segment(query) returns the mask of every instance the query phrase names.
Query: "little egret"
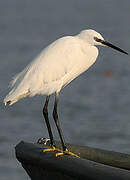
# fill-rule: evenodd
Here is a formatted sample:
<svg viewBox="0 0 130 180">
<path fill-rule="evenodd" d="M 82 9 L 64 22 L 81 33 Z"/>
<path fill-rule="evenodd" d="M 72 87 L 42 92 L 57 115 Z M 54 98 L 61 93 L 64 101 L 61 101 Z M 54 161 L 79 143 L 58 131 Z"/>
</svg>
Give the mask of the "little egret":
<svg viewBox="0 0 130 180">
<path fill-rule="evenodd" d="M 78 35 L 72 36 L 67 36 L 60 38 L 52 43 L 47 47 L 21 72 L 14 77 L 10 84 L 11 84 L 12 89 L 6 97 L 5 96 L 4 102 L 6 106 L 6 104 L 11 105 L 23 98 L 27 97 L 31 97 L 38 94 L 43 95 L 47 95 L 44 107 L 43 108 L 43 116 L 44 116 L 49 135 L 52 148 L 50 151 L 57 150 L 55 147 L 53 136 L 48 116 L 48 106 L 50 95 L 54 93 L 56 94 L 53 112 L 53 117 L 58 131 L 62 146 L 63 151 L 59 150 L 60 151 L 59 155 L 62 154 L 66 154 L 75 155 L 68 151 L 65 142 L 63 134 L 60 125 L 58 117 L 57 108 L 60 90 L 64 87 L 95 63 L 98 55 L 98 50 L 96 46 L 99 45 L 104 46 L 108 46 L 128 55 L 128 53 L 121 49 L 104 40 L 104 39 L 97 31 L 89 29 L 81 31 Z"/>
</svg>

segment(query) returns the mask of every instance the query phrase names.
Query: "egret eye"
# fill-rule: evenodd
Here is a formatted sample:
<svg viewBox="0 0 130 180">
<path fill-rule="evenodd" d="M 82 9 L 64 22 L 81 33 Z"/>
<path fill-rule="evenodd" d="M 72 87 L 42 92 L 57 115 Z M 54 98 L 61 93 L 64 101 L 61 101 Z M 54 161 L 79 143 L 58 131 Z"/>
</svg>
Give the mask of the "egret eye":
<svg viewBox="0 0 130 180">
<path fill-rule="evenodd" d="M 102 40 L 96 37 L 94 37 L 94 40 L 97 42 L 102 42 Z"/>
</svg>

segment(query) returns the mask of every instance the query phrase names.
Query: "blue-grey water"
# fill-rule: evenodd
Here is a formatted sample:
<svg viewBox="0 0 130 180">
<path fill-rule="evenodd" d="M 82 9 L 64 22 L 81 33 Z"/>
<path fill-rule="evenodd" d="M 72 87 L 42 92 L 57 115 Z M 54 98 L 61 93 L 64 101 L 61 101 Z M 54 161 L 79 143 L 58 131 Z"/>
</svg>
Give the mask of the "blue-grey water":
<svg viewBox="0 0 130 180">
<path fill-rule="evenodd" d="M 46 127 L 42 115 L 42 109 L 45 97 L 39 96 L 22 100 L 10 107 L 4 107 L 2 100 L 8 91 L 8 83 L 15 74 L 19 72 L 47 45 L 56 39 L 64 35 L 73 35 L 79 32 L 83 29 L 90 28 L 94 29 L 99 32 L 107 39 L 130 53 L 130 0 L 113 0 L 106 1 L 102 0 L 76 0 L 19 0 L 1 0 L 0 3 L 0 95 L 0 99 L 1 103 L 0 108 L 0 180 L 22 180 L 29 179 L 28 177 L 15 157 L 15 152 L 14 148 L 16 144 L 22 140 L 32 142 L 36 142 L 39 137 L 48 137 Z M 109 48 L 100 47 L 100 54 L 95 65 L 65 88 L 63 90 L 60 97 L 59 108 L 60 119 L 65 137 L 67 142 L 80 145 L 84 145 L 127 153 L 130 153 L 130 57 L 126 55 Z M 50 111 L 50 118 L 54 131 L 56 139 L 59 139 L 51 116 L 54 97 L 53 95 L 49 105 Z"/>
</svg>

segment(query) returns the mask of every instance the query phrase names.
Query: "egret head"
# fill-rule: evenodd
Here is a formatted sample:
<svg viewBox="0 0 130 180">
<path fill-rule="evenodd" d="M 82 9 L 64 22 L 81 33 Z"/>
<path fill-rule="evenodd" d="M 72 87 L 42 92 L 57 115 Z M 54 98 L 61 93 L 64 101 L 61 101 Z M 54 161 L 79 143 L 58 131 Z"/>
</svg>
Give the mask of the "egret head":
<svg viewBox="0 0 130 180">
<path fill-rule="evenodd" d="M 104 38 L 97 32 L 95 30 L 87 29 L 88 30 L 84 30 L 80 32 L 79 37 L 81 38 L 91 45 L 103 45 L 99 42 L 95 41 L 95 38 L 102 39 L 100 40 L 104 41 Z"/>
<path fill-rule="evenodd" d="M 81 31 L 79 35 L 78 36 L 82 39 L 86 41 L 88 43 L 93 46 L 96 45 L 107 46 L 119 51 L 128 55 L 128 53 L 123 50 L 119 48 L 104 40 L 104 39 L 101 34 L 100 34 L 94 30 L 88 29 L 89 30 L 85 30 Z"/>
</svg>

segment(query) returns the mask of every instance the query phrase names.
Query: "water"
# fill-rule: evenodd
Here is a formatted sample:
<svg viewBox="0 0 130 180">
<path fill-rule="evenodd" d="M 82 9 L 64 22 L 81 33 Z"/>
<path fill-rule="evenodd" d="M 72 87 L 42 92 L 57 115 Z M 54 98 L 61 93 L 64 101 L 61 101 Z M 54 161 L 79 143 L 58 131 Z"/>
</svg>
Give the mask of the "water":
<svg viewBox="0 0 130 180">
<path fill-rule="evenodd" d="M 0 82 L 1 100 L 8 91 L 7 89 L 8 83 L 14 75 L 20 71 L 29 63 L 31 59 L 39 53 L 41 49 L 54 40 L 64 35 L 72 35 L 77 33 L 81 30 L 87 28 L 92 28 L 101 33 L 108 40 L 130 52 L 130 39 L 129 35 L 130 29 L 129 23 L 130 1 L 115 0 L 103 1 L 104 0 L 95 1 L 93 0 L 89 1 L 79 0 L 81 1 L 69 0 L 64 1 L 58 0 L 53 1 L 51 0 L 21 0 L 2 0 L 0 3 Z M 88 145 L 94 147 L 102 148 L 126 153 L 130 153 L 130 101 L 130 65 L 129 56 L 124 55 L 108 48 L 100 48 L 100 54 L 98 60 L 95 65 L 68 86 L 62 91 L 59 106 L 60 119 L 66 140 L 68 142 L 81 145 Z M 16 161 L 14 148 L 17 143 L 22 140 L 32 142 L 36 142 L 39 137 L 48 137 L 41 111 L 45 98 L 38 96 L 33 98 L 22 100 L 18 103 L 6 108 L 1 103 L 0 116 L 1 114 L 0 123 L 0 180 L 6 180 L 10 179 L 17 180 L 29 179 L 17 160 Z M 49 108 L 51 112 L 54 98 L 52 97 Z M 57 131 L 54 128 L 55 138 L 58 139 Z M 50 115 L 52 126 L 54 126 L 52 118 Z"/>
</svg>

